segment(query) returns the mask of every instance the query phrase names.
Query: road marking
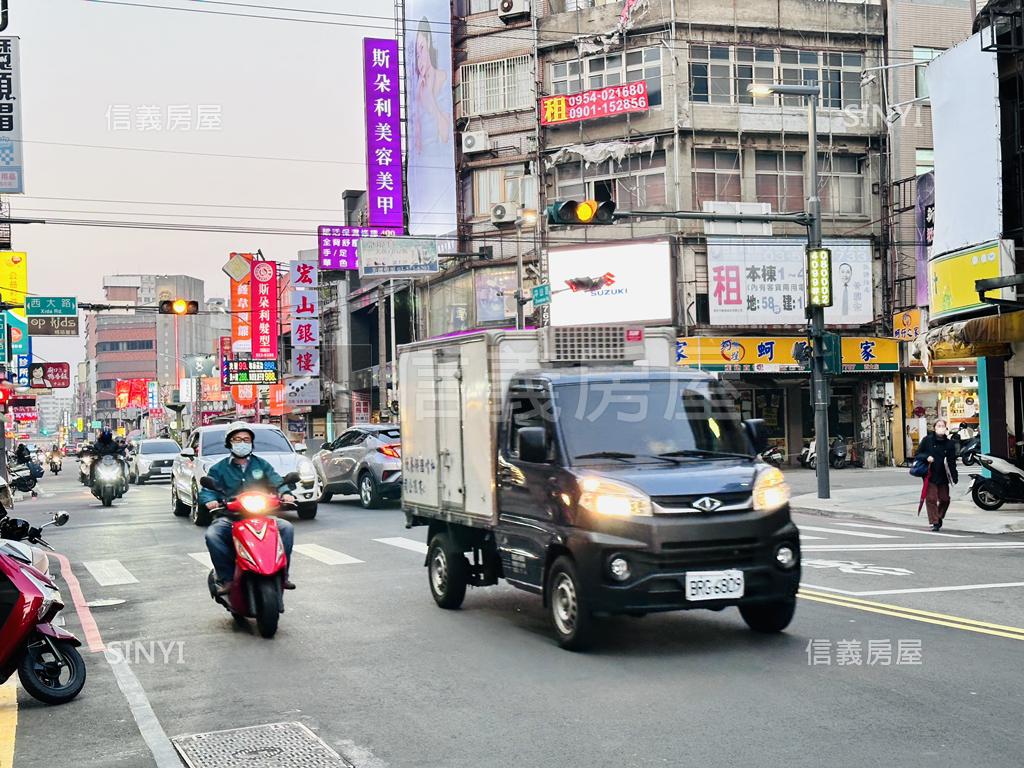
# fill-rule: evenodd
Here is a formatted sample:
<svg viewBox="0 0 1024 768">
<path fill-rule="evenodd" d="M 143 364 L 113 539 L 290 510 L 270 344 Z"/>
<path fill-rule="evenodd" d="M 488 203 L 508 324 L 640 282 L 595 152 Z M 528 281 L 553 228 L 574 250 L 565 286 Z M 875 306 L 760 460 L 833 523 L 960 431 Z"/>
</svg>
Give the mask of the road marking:
<svg viewBox="0 0 1024 768">
<path fill-rule="evenodd" d="M 1020 587 L 1024 587 L 1024 582 L 1010 582 L 1008 583 L 997 583 L 964 585 L 937 587 L 908 588 L 888 590 L 846 591 L 842 593 L 852 596 L 861 597 L 889 595 L 960 591 Z M 812 587 L 828 590 L 833 589 L 829 587 Z"/>
<path fill-rule="evenodd" d="M 801 549 L 806 552 L 813 551 L 914 551 L 937 550 L 990 549 L 1017 549 L 1024 548 L 1024 543 L 977 542 L 975 543 L 916 543 L 894 544 L 857 544 L 835 545 L 809 545 Z"/>
<path fill-rule="evenodd" d="M 925 623 L 984 634 L 1024 641 L 1024 628 L 1002 625 L 938 613 L 860 599 L 829 592 L 819 592 L 807 590 L 802 587 L 798 595 L 807 600 Z"/>
<path fill-rule="evenodd" d="M 299 544 L 293 546 L 293 550 L 320 562 L 330 565 L 342 565 L 363 563 L 363 561 L 343 553 L 315 544 Z"/>
<path fill-rule="evenodd" d="M 78 580 L 71 567 L 69 560 L 63 554 L 55 552 L 51 554 L 61 563 L 61 574 L 72 597 L 89 650 L 96 653 L 105 649 L 97 625 L 85 598 Z"/>
<path fill-rule="evenodd" d="M 807 530 L 824 533 L 830 533 L 857 537 L 879 539 L 898 539 L 902 537 L 881 534 L 850 531 L 839 529 L 802 525 L 798 525 L 799 530 Z"/>
<path fill-rule="evenodd" d="M 858 523 L 836 522 L 836 524 L 841 526 L 882 530 L 926 535 L 927 536 L 957 538 L 973 538 L 973 537 L 957 534 L 935 532 L 928 530 L 921 530 L 891 526 L 871 525 Z"/>
<path fill-rule="evenodd" d="M 14 760 L 18 714 L 17 701 L 17 687 L 16 678 L 12 678 L 0 687 L 0 768 L 13 768 Z"/>
<path fill-rule="evenodd" d="M 827 537 L 815 536 L 805 534 L 801 530 L 800 536 L 801 541 L 811 540 L 827 540 Z"/>
<path fill-rule="evenodd" d="M 119 560 L 114 559 L 110 560 L 84 561 L 83 564 L 100 586 L 108 586 L 137 583 L 138 581 Z"/>
<path fill-rule="evenodd" d="M 189 553 L 187 555 L 207 568 L 212 569 L 213 567 L 208 551 L 201 552 Z"/>
<path fill-rule="evenodd" d="M 388 538 L 382 538 L 374 539 L 374 541 L 384 544 L 408 550 L 422 554 L 426 554 L 428 550 L 428 546 L 422 542 L 403 537 L 392 537 Z"/>
</svg>

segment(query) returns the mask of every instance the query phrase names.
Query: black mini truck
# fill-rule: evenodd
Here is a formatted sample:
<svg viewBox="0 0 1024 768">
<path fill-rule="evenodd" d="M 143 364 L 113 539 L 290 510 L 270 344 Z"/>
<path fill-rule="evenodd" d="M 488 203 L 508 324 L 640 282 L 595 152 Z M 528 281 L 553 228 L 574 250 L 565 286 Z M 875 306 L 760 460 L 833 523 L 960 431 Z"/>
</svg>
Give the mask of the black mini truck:
<svg viewBox="0 0 1024 768">
<path fill-rule="evenodd" d="M 410 412 L 413 402 L 402 401 L 404 507 L 408 526 L 428 526 L 427 565 L 432 596 L 441 608 L 460 608 L 468 586 L 490 586 L 500 579 L 542 596 L 560 646 L 573 650 L 589 646 L 601 616 L 737 606 L 748 627 L 760 632 L 782 632 L 793 617 L 800 576 L 800 536 L 790 516 L 788 488 L 780 471 L 755 459 L 765 443 L 761 421 L 740 422 L 733 392 L 712 376 L 691 370 L 630 367 L 537 369 L 503 376 L 502 344 L 529 332 L 486 334 L 483 361 L 469 338 L 447 347 L 428 342 L 403 349 L 403 395 L 412 398 L 417 374 L 434 399 L 431 414 Z M 466 376 L 482 368 L 491 386 Z M 416 349 L 428 353 L 415 362 Z M 490 401 L 490 409 L 473 398 Z"/>
</svg>

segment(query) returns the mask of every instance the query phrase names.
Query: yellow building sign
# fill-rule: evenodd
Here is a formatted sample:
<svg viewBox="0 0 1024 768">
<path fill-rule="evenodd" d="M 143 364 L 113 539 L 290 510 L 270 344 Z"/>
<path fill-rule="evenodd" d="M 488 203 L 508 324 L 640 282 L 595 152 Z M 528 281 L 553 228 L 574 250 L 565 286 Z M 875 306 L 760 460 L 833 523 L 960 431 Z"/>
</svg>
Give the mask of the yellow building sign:
<svg viewBox="0 0 1024 768">
<path fill-rule="evenodd" d="M 806 372 L 809 368 L 797 358 L 807 346 L 807 339 L 803 337 L 733 337 L 702 336 L 677 338 L 676 361 L 678 365 L 712 371 L 777 373 L 782 372 Z M 841 337 L 843 372 L 899 371 L 899 344 L 897 339 L 869 337 Z"/>
<path fill-rule="evenodd" d="M 1013 241 L 994 241 L 984 245 L 941 256 L 930 261 L 928 265 L 929 277 L 930 315 L 932 320 L 947 319 L 988 306 L 980 300 L 975 285 L 976 280 L 992 278 L 1013 274 Z M 993 297 L 1002 296 L 1000 291 L 992 291 L 987 294 Z"/>
<path fill-rule="evenodd" d="M 921 326 L 921 309 L 913 309 L 893 314 L 893 337 L 898 340 L 903 341 L 913 341 L 919 335 Z"/>
</svg>

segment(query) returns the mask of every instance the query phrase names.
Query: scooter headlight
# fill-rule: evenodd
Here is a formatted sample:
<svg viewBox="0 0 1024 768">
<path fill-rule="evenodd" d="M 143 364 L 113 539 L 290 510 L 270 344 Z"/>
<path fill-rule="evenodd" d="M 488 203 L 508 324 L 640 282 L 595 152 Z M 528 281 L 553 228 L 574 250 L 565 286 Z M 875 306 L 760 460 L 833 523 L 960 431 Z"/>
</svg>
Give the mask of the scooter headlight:
<svg viewBox="0 0 1024 768">
<path fill-rule="evenodd" d="M 43 600 L 37 613 L 37 620 L 42 622 L 50 611 L 54 603 L 63 604 L 62 595 L 58 589 L 42 581 L 27 569 L 22 568 L 21 572 L 42 594 Z"/>
<path fill-rule="evenodd" d="M 268 509 L 268 502 L 266 497 L 260 494 L 248 494 L 242 496 L 239 500 L 244 510 L 250 514 L 264 514 Z"/>
<path fill-rule="evenodd" d="M 753 504 L 755 511 L 768 512 L 776 511 L 786 505 L 790 499 L 790 490 L 782 472 L 774 467 L 769 467 L 759 473 L 755 482 L 753 492 Z"/>
<path fill-rule="evenodd" d="M 118 479 L 120 475 L 120 471 L 116 468 L 106 467 L 100 467 L 97 471 L 97 475 L 101 480 L 110 481 Z"/>
</svg>

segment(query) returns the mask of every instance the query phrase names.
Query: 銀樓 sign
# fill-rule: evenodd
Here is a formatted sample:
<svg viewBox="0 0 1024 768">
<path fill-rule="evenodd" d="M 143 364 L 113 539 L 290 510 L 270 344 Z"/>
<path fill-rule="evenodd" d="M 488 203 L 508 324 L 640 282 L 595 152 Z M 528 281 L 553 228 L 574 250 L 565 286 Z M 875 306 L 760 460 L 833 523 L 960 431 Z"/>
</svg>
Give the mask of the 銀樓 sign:
<svg viewBox="0 0 1024 768">
<path fill-rule="evenodd" d="M 541 125 L 556 125 L 596 119 L 637 112 L 647 112 L 650 108 L 646 81 L 638 81 L 631 83 L 609 86 L 601 89 L 585 91 L 570 95 L 560 95 L 541 98 Z"/>
</svg>

